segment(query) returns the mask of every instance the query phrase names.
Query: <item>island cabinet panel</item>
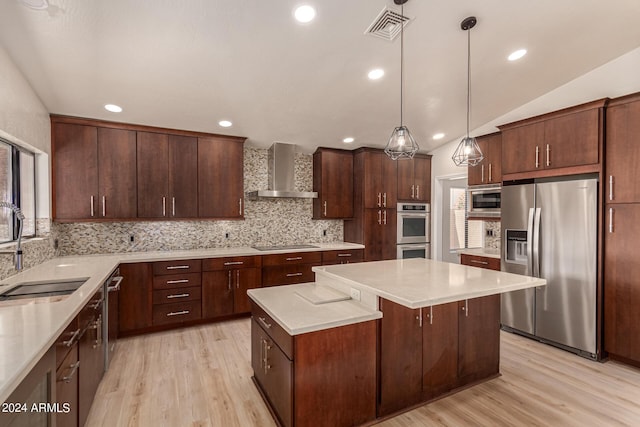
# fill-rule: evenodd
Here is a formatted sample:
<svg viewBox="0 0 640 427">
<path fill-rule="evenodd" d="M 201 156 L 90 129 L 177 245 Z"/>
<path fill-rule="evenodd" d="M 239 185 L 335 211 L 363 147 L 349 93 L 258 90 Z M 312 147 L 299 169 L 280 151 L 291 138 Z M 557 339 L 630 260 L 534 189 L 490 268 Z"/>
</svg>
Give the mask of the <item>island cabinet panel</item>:
<svg viewBox="0 0 640 427">
<path fill-rule="evenodd" d="M 502 135 L 499 133 L 493 133 L 493 134 L 477 137 L 476 140 L 480 149 L 483 154 L 483 159 L 477 166 L 468 166 L 468 186 L 476 185 L 497 184 L 502 184 L 502 174 L 501 170 L 502 156 Z"/>
<path fill-rule="evenodd" d="M 202 218 L 215 218 L 240 219 L 244 218 L 243 161 L 243 149 L 244 139 L 218 137 L 198 138 L 198 164 L 197 168 L 198 182 L 198 216 Z"/>
<path fill-rule="evenodd" d="M 458 339 L 458 302 L 427 307 L 422 309 L 423 318 L 422 359 L 422 371 L 423 379 L 422 383 L 423 399 L 428 400 L 439 396 L 457 387 L 459 346 Z"/>
<path fill-rule="evenodd" d="M 640 265 L 637 254 L 640 235 L 640 203 L 633 204 L 615 204 L 609 205 L 606 214 L 606 220 L 609 227 L 605 233 L 604 269 L 605 307 L 605 349 L 611 358 L 618 359 L 640 367 L 640 298 Z"/>
<path fill-rule="evenodd" d="M 373 421 L 376 416 L 376 321 L 370 321 L 292 336 L 281 337 L 283 330 L 255 304 L 252 304 L 252 347 L 251 352 L 255 383 L 280 424 L 286 427 L 327 426 L 342 427 L 360 425 Z M 282 346 L 293 344 L 293 351 Z"/>
<path fill-rule="evenodd" d="M 341 219 L 353 217 L 354 210 L 353 203 L 353 153 L 348 150 L 344 150 L 324 148 L 318 148 L 313 156 L 313 191 L 318 192 L 318 198 L 313 199 L 313 219 Z"/>
<path fill-rule="evenodd" d="M 123 278 L 118 296 L 119 314 L 119 335 L 130 333 L 150 327 L 152 324 L 152 311 L 153 303 L 152 298 L 153 284 L 152 263 L 137 263 L 133 264 L 121 264 L 119 268 Z"/>
</svg>

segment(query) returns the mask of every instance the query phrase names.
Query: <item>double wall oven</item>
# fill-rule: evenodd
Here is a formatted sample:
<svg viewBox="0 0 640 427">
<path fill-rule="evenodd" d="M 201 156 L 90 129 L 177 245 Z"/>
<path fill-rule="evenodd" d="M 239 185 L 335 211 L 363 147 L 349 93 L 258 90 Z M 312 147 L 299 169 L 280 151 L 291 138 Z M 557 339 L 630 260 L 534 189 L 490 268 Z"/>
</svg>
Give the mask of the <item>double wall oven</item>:
<svg viewBox="0 0 640 427">
<path fill-rule="evenodd" d="M 430 258 L 430 205 L 426 203 L 397 203 L 397 259 L 418 258 Z"/>
</svg>

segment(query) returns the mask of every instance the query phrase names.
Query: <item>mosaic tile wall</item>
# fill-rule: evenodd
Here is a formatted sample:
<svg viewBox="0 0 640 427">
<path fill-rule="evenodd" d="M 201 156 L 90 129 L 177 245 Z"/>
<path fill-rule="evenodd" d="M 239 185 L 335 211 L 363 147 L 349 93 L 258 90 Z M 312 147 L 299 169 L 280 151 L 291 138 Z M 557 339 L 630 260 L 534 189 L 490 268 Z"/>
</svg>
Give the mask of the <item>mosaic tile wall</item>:
<svg viewBox="0 0 640 427">
<path fill-rule="evenodd" d="M 22 242 L 23 256 L 23 267 L 26 269 L 44 262 L 57 255 L 54 245 L 55 235 L 51 232 L 50 219 L 38 219 L 36 223 L 38 238 L 26 240 Z M 10 255 L 0 255 L 0 281 L 17 273 L 14 268 L 13 257 Z M 15 250 L 15 245 L 1 249 L 4 250 Z"/>
<path fill-rule="evenodd" d="M 245 221 L 184 221 L 54 224 L 59 244 L 60 255 L 70 255 L 205 248 L 343 241 L 343 220 L 312 220 L 312 199 L 264 199 L 255 201 L 245 200 Z M 267 188 L 267 150 L 246 147 L 244 153 L 244 190 L 249 191 Z M 297 154 L 295 164 L 295 181 L 297 191 L 312 191 L 312 155 Z"/>
<path fill-rule="evenodd" d="M 500 243 L 501 235 L 501 221 L 485 221 L 485 237 L 484 246 L 485 248 L 494 249 L 500 250 L 501 242 Z M 490 237 L 489 232 L 491 235 Z"/>
</svg>

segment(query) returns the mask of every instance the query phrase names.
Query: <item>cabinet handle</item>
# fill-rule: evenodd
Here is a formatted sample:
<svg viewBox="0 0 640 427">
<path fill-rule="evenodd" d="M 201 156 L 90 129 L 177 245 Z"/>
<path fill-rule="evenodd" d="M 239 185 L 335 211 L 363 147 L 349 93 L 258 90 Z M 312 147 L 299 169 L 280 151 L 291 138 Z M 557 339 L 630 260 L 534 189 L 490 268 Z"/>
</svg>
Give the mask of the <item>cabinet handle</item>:
<svg viewBox="0 0 640 427">
<path fill-rule="evenodd" d="M 271 328 L 272 324 L 266 322 L 266 318 L 262 317 L 258 317 L 259 322 L 266 328 L 269 329 Z"/>
<path fill-rule="evenodd" d="M 172 197 L 172 216 L 175 217 L 176 213 L 176 206 L 175 197 Z"/>
<path fill-rule="evenodd" d="M 465 313 L 465 317 L 468 317 L 468 299 L 465 299 L 465 304 L 463 308 L 462 306 L 462 309 Z"/>
<path fill-rule="evenodd" d="M 265 376 L 271 367 L 268 363 L 268 352 L 271 348 L 268 341 L 266 340 L 262 340 L 263 344 L 264 351 L 264 355 L 263 362 L 264 370 Z"/>
<path fill-rule="evenodd" d="M 293 277 L 302 276 L 303 274 L 302 272 L 299 272 L 295 273 L 290 273 L 286 274 L 286 277 Z"/>
<path fill-rule="evenodd" d="M 420 194 L 419 192 L 420 186 L 418 185 L 416 185 L 416 199 L 419 199 L 420 198 L 419 194 Z"/>
<path fill-rule="evenodd" d="M 431 305 L 429 308 L 429 314 L 428 314 L 430 326 L 431 325 L 433 324 L 433 308 Z"/>
<path fill-rule="evenodd" d="M 166 284 L 171 284 L 188 283 L 189 281 L 189 279 L 180 279 L 176 280 L 170 280 L 166 281 Z"/>
<path fill-rule="evenodd" d="M 551 166 L 550 155 L 550 145 L 548 144 L 546 144 L 546 167 Z"/>
<path fill-rule="evenodd" d="M 488 182 L 492 182 L 492 165 L 493 164 L 489 163 L 489 177 Z"/>
<path fill-rule="evenodd" d="M 81 331 L 82 330 L 78 329 L 76 331 L 75 330 L 69 340 L 65 341 L 62 342 L 62 345 L 69 348 L 70 347 L 73 345 L 79 335 Z"/>
<path fill-rule="evenodd" d="M 103 196 L 102 199 L 102 216 L 105 217 L 106 217 L 106 196 Z"/>
<path fill-rule="evenodd" d="M 380 207 L 381 207 L 382 204 L 381 199 L 382 195 L 381 193 L 377 193 L 377 206 Z"/>
<path fill-rule="evenodd" d="M 166 198 L 164 195 L 162 198 L 162 216 L 165 217 L 166 215 Z"/>
<path fill-rule="evenodd" d="M 481 167 L 481 182 L 484 182 L 484 164 L 482 164 Z"/>
<path fill-rule="evenodd" d="M 242 198 L 240 198 L 239 201 L 239 215 L 242 215 L 243 214 L 242 205 Z"/>
<path fill-rule="evenodd" d="M 539 168 L 539 148 L 540 147 L 536 146 L 535 157 L 535 167 L 536 169 Z"/>
<path fill-rule="evenodd" d="M 101 297 L 98 301 L 93 304 L 94 305 L 88 306 L 92 309 L 97 310 L 103 303 L 104 299 L 102 298 Z"/>
<path fill-rule="evenodd" d="M 416 317 L 416 320 L 418 320 L 419 326 L 420 327 L 424 326 L 423 325 L 422 310 L 423 309 L 419 309 L 419 313 Z"/>
<path fill-rule="evenodd" d="M 613 185 L 613 177 L 614 176 L 610 175 L 609 180 L 609 200 L 612 201 L 614 200 Z"/>
<path fill-rule="evenodd" d="M 68 376 L 64 376 L 61 380 L 62 381 L 69 384 L 75 375 L 80 365 L 80 361 L 79 360 L 75 363 L 68 366 L 72 369 Z"/>
<path fill-rule="evenodd" d="M 243 261 L 236 261 L 234 262 L 225 262 L 224 264 L 225 266 L 236 265 L 243 265 Z"/>
<path fill-rule="evenodd" d="M 383 224 L 386 225 L 387 223 L 387 212 L 385 209 L 383 212 Z"/>
<path fill-rule="evenodd" d="M 387 192 L 383 193 L 383 207 L 387 207 L 387 193 L 385 193 Z"/>
<path fill-rule="evenodd" d="M 91 196 L 90 199 L 90 203 L 91 217 L 93 217 L 95 216 L 94 203 L 94 196 Z"/>
<path fill-rule="evenodd" d="M 230 292 L 232 290 L 231 287 L 231 276 L 232 272 L 233 271 L 229 270 L 228 275 L 228 291 Z"/>
<path fill-rule="evenodd" d="M 412 185 L 411 188 L 411 198 L 414 199 L 415 197 L 415 185 Z"/>
<path fill-rule="evenodd" d="M 180 294 L 175 294 L 169 295 L 165 298 L 170 299 L 183 298 L 188 297 L 191 295 L 188 293 L 184 293 Z"/>
<path fill-rule="evenodd" d="M 167 317 L 177 316 L 189 314 L 191 312 L 188 310 L 181 310 L 183 311 L 173 312 L 167 313 Z"/>
<path fill-rule="evenodd" d="M 611 208 L 609 210 L 609 233 L 613 233 L 613 220 L 614 210 L 615 209 Z"/>
<path fill-rule="evenodd" d="M 488 265 L 488 262 L 479 260 L 478 260 L 473 259 L 469 260 L 469 262 L 478 264 L 487 265 Z"/>
<path fill-rule="evenodd" d="M 382 211 L 378 210 L 378 224 L 381 225 L 382 223 L 381 216 L 381 212 Z"/>
<path fill-rule="evenodd" d="M 323 214 L 326 218 L 327 214 L 327 201 L 324 201 L 324 212 Z"/>
<path fill-rule="evenodd" d="M 297 257 L 290 257 L 286 258 L 286 261 L 292 261 L 301 260 L 304 258 L 300 256 Z"/>
<path fill-rule="evenodd" d="M 191 267 L 188 265 L 179 265 L 175 266 L 167 266 L 166 269 L 169 270 L 185 269 L 189 269 Z"/>
<path fill-rule="evenodd" d="M 236 289 L 239 289 L 239 283 L 240 279 L 239 274 L 240 274 L 240 270 L 236 270 Z"/>
<path fill-rule="evenodd" d="M 345 253 L 341 254 L 337 254 L 338 257 L 350 257 L 353 255 L 350 253 Z"/>
<path fill-rule="evenodd" d="M 99 315 L 91 329 L 96 329 L 96 339 L 93 344 L 92 348 L 95 349 L 102 345 L 102 315 Z"/>
</svg>

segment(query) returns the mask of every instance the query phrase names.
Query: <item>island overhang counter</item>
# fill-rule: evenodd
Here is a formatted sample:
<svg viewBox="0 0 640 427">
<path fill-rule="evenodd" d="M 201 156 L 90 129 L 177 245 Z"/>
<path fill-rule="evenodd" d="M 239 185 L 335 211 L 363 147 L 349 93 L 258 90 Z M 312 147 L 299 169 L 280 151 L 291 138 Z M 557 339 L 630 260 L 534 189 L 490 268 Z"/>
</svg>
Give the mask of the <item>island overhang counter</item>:
<svg viewBox="0 0 640 427">
<path fill-rule="evenodd" d="M 286 426 L 321 425 L 360 425 L 404 411 L 422 403 L 499 375 L 500 293 L 546 285 L 542 279 L 423 259 L 397 260 L 315 267 L 316 283 L 250 290 L 252 302 L 252 361 L 255 382 L 278 422 Z M 284 404 L 281 396 L 288 396 Z"/>
</svg>

